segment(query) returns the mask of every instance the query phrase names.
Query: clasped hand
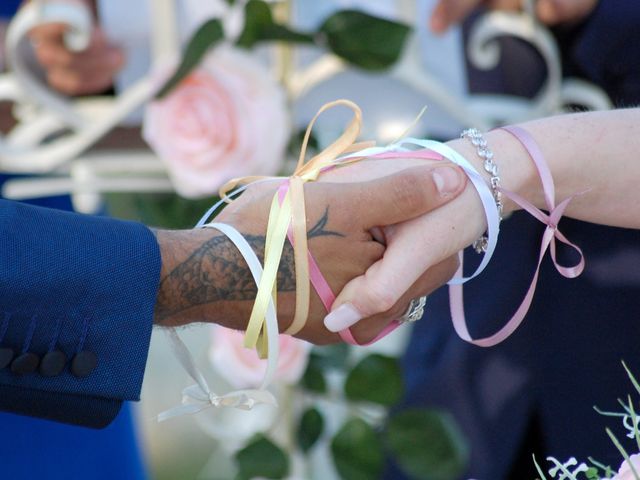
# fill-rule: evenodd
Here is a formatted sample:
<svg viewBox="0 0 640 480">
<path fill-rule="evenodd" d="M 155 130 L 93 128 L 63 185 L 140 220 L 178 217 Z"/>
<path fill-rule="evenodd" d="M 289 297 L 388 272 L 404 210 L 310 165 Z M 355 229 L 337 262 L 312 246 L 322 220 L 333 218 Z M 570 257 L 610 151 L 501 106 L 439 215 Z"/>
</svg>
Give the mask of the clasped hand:
<svg viewBox="0 0 640 480">
<path fill-rule="evenodd" d="M 484 228 L 482 211 L 472 189 L 466 191 L 466 176 L 460 169 L 446 162 L 427 162 L 421 159 L 383 160 L 369 159 L 326 172 L 319 181 L 305 185 L 309 247 L 334 292 L 339 294 L 327 324 L 335 331 L 354 323 L 352 332 L 360 343 L 371 341 L 388 323 L 404 314 L 411 299 L 426 295 L 447 282 L 458 268 L 457 252 L 469 244 Z M 231 224 L 245 235 L 264 236 L 271 200 L 280 182 L 276 181 L 253 185 L 218 216 L 217 221 Z M 288 245 L 284 252 L 279 274 L 278 315 L 281 332 L 292 322 L 295 307 L 295 276 L 293 272 L 293 256 Z M 326 312 L 318 296 L 313 291 L 307 324 L 298 336 L 317 344 L 339 341 L 338 335 L 325 327 Z M 477 225 L 469 224 L 467 215 L 469 203 L 479 209 Z M 447 214 L 445 205 L 460 196 L 464 192 L 457 206 L 450 204 Z M 457 225 L 464 224 L 466 219 L 466 232 L 451 230 Z M 228 325 L 239 328 L 244 325 Z"/>
</svg>

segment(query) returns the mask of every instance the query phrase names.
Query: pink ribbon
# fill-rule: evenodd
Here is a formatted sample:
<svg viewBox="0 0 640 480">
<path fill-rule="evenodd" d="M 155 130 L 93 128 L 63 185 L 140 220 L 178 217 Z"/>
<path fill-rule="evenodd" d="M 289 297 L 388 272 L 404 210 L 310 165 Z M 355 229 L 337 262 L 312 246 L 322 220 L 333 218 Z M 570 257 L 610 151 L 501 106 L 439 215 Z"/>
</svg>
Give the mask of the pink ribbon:
<svg viewBox="0 0 640 480">
<path fill-rule="evenodd" d="M 479 339 L 473 339 L 469 333 L 467 326 L 464 312 L 463 293 L 461 285 L 450 285 L 450 306 L 453 324 L 458 335 L 464 340 L 478 346 L 487 347 L 493 346 L 505 340 L 516 330 L 523 320 L 530 307 L 535 291 L 541 263 L 546 251 L 550 246 L 552 260 L 558 272 L 567 278 L 575 278 L 581 274 L 585 265 L 583 253 L 579 247 L 569 241 L 558 229 L 558 224 L 570 201 L 579 194 L 569 197 L 556 206 L 555 201 L 555 190 L 552 176 L 542 153 L 539 147 L 531 135 L 525 130 L 516 126 L 502 127 L 520 142 L 530 155 L 538 171 L 542 184 L 545 196 L 545 201 L 549 214 L 544 213 L 528 201 L 519 195 L 501 188 L 501 192 L 541 222 L 546 225 L 541 244 L 537 266 L 529 288 L 522 302 L 511 319 L 497 332 L 491 336 Z M 580 254 L 580 261 L 574 266 L 566 267 L 559 264 L 556 257 L 556 239 L 575 249 Z M 460 259 L 460 266 L 455 276 L 462 275 L 462 253 Z"/>
<path fill-rule="evenodd" d="M 450 307 L 454 329 L 463 340 L 482 347 L 494 346 L 509 337 L 522 322 L 531 305 L 535 291 L 541 263 L 548 248 L 557 271 L 567 278 L 575 278 L 581 274 L 585 265 L 583 253 L 579 247 L 571 242 L 559 231 L 557 226 L 571 200 L 579 194 L 573 195 L 555 206 L 555 190 L 552 176 L 540 148 L 530 134 L 520 127 L 512 126 L 501 128 L 516 137 L 532 158 L 540 177 L 549 214 L 545 213 L 519 195 L 501 188 L 501 192 L 538 220 L 547 226 L 543 235 L 536 269 L 524 299 L 512 317 L 497 333 L 485 338 L 473 339 L 468 330 L 464 313 L 463 288 L 462 284 L 450 284 Z M 336 298 L 312 254 L 308 251 L 309 271 L 310 280 L 326 309 L 330 311 Z M 411 151 L 396 151 L 379 153 L 368 157 L 382 159 L 419 158 L 430 160 L 443 160 L 442 155 L 427 149 Z M 574 266 L 563 266 L 558 263 L 556 256 L 556 239 L 575 249 L 580 254 L 580 261 Z M 369 345 L 376 342 L 390 333 L 402 324 L 397 319 L 388 324 L 372 341 L 365 343 L 358 343 L 349 328 L 338 333 L 344 342 L 354 345 Z M 288 189 L 286 180 L 280 188 L 280 201 L 282 201 Z M 460 253 L 460 266 L 454 277 L 461 277 L 463 270 L 463 257 Z M 291 227 L 288 232 L 289 240 L 293 246 L 293 237 Z"/>
</svg>

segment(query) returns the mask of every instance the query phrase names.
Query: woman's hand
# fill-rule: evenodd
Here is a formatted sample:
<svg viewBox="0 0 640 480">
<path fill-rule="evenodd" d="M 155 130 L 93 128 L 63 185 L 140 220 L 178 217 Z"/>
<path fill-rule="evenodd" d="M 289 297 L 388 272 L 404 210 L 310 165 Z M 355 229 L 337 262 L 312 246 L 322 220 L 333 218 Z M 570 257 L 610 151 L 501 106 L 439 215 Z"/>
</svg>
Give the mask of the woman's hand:
<svg viewBox="0 0 640 480">
<path fill-rule="evenodd" d="M 365 274 L 348 282 L 337 298 L 331 313 L 325 320 L 325 325 L 334 332 L 355 324 L 354 330 L 375 324 L 378 331 L 391 320 L 399 318 L 405 311 L 410 300 L 428 294 L 448 281 L 454 274 L 458 264 L 457 253 L 469 245 L 481 235 L 486 227 L 484 212 L 474 187 L 468 182 L 463 192 L 455 191 L 449 195 L 445 193 L 451 202 L 439 208 L 405 222 L 380 227 L 380 237 L 386 245 L 385 253 L 368 268 Z M 383 177 L 398 169 L 443 165 L 452 165 L 445 161 L 426 161 L 422 159 L 371 159 L 327 172 L 320 180 L 333 182 L 352 181 L 357 178 L 369 181 L 377 177 Z M 460 175 L 462 170 L 451 168 L 439 170 L 436 176 L 436 183 L 444 182 L 450 174 Z M 416 182 L 415 188 L 421 189 L 421 182 Z M 469 159 L 474 151 L 465 153 Z"/>
<path fill-rule="evenodd" d="M 414 163 L 414 168 L 404 169 L 398 165 L 376 178 L 364 178 L 359 182 L 332 182 L 339 177 L 346 181 L 348 177 L 338 174 L 304 186 L 307 209 L 307 223 L 309 227 L 309 248 L 334 292 L 338 292 L 352 279 L 362 275 L 385 255 L 385 247 L 371 235 L 371 230 L 380 227 L 390 227 L 437 209 L 461 192 L 465 184 L 465 177 L 459 168 L 448 166 L 440 167 Z M 452 259 L 442 263 L 417 279 L 391 304 L 377 311 L 368 322 L 363 322 L 352 330 L 359 342 L 370 341 L 392 320 L 402 315 L 411 299 L 431 291 L 446 282 L 455 272 L 458 263 Z M 264 234 L 268 212 L 273 190 L 261 185 L 254 191 L 235 202 L 220 215 L 220 221 L 229 222 L 244 233 Z M 317 294 L 313 291 L 309 319 L 300 336 L 315 343 L 338 342 L 338 336 L 326 330 L 323 323 L 326 312 Z M 279 295 L 278 309 L 281 329 L 286 328 L 293 319 L 295 296 L 292 292 Z M 281 264 L 281 272 L 286 274 L 281 283 L 292 285 L 294 277 L 291 253 Z"/>
</svg>

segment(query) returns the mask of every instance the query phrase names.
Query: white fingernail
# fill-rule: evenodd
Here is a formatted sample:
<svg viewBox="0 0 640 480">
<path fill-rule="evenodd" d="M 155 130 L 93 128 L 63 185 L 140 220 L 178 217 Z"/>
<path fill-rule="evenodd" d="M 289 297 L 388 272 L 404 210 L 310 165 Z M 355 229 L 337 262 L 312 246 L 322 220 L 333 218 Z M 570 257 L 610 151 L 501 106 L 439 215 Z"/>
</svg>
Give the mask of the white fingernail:
<svg viewBox="0 0 640 480">
<path fill-rule="evenodd" d="M 350 303 L 345 303 L 327 315 L 324 320 L 324 324 L 327 329 L 332 332 L 338 332 L 350 327 L 363 318 L 362 314 Z"/>
</svg>

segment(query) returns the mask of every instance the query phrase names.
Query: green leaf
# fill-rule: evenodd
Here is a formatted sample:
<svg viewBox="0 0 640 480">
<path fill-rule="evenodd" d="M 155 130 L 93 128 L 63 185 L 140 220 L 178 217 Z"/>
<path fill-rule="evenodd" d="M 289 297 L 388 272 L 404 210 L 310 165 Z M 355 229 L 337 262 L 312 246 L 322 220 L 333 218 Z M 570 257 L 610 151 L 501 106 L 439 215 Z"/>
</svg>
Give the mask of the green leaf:
<svg viewBox="0 0 640 480">
<path fill-rule="evenodd" d="M 589 462 L 590 462 L 598 469 L 599 469 L 603 470 L 604 474 L 601 476 L 608 478 L 613 477 L 615 472 L 614 471 L 610 466 L 605 465 L 600 462 L 597 461 L 591 457 L 588 457 Z"/>
<path fill-rule="evenodd" d="M 181 63 L 175 72 L 159 91 L 155 97 L 159 99 L 164 97 L 169 93 L 187 76 L 195 69 L 204 56 L 210 49 L 224 38 L 224 32 L 222 24 L 218 19 L 211 19 L 203 24 L 195 33 L 189 42 L 187 46 Z"/>
<path fill-rule="evenodd" d="M 301 448 L 305 453 L 309 451 L 321 436 L 324 429 L 324 419 L 321 413 L 316 408 L 312 408 L 305 411 L 301 418 L 297 435 L 298 442 Z"/>
<path fill-rule="evenodd" d="M 382 472 L 384 456 L 381 442 L 371 426 L 361 419 L 354 418 L 347 421 L 338 432 L 331 443 L 331 449 L 335 466 L 341 477 L 346 480 L 368 480 L 378 478 Z"/>
<path fill-rule="evenodd" d="M 372 354 L 360 361 L 349 373 L 345 385 L 345 393 L 348 399 L 356 401 L 366 401 L 386 406 L 394 405 L 401 397 L 404 390 L 400 365 L 396 359 L 378 354 Z"/>
<path fill-rule="evenodd" d="M 218 197 L 211 197 L 200 199 L 185 199 L 176 194 L 154 193 L 110 193 L 105 196 L 109 213 L 118 218 L 132 220 L 144 223 L 153 227 L 171 229 L 189 229 L 199 220 L 203 213 L 217 201 Z"/>
<path fill-rule="evenodd" d="M 585 476 L 590 480 L 599 480 L 600 476 L 598 472 L 598 469 L 594 467 L 590 467 L 585 473 Z"/>
<path fill-rule="evenodd" d="M 262 477 L 270 479 L 279 479 L 287 476 L 289 472 L 289 461 L 287 455 L 277 446 L 262 434 L 258 434 L 251 440 L 249 444 L 235 454 L 235 458 L 239 469 L 239 478 L 243 478 L 250 479 L 256 477 Z"/>
<path fill-rule="evenodd" d="M 624 361 L 622 361 L 622 364 L 629 378 L 632 383 L 638 394 L 640 394 L 640 385 Z"/>
<path fill-rule="evenodd" d="M 337 344 L 329 345 L 316 348 L 312 354 L 314 361 L 318 362 L 319 366 L 324 369 L 344 369 L 349 359 L 351 351 L 350 346 L 344 343 L 339 343 Z"/>
<path fill-rule="evenodd" d="M 452 416 L 447 413 L 430 409 L 410 409 L 393 416 L 388 423 L 386 431 L 387 446 L 404 472 L 413 478 L 421 480 L 449 480 L 457 478 L 464 472 L 468 459 L 468 447 L 461 432 L 457 426 Z"/>
<path fill-rule="evenodd" d="M 320 32 L 325 35 L 328 46 L 335 54 L 354 65 L 367 70 L 383 70 L 389 68 L 399 59 L 411 28 L 404 24 L 376 17 L 360 11 L 350 10 L 343 10 L 332 15 L 320 26 Z"/>
<path fill-rule="evenodd" d="M 262 0 L 250 0 L 245 7 L 245 25 L 242 33 L 235 44 L 246 49 L 253 47 L 257 43 L 263 41 L 278 40 L 299 43 L 313 43 L 313 38 L 311 35 L 293 30 L 284 25 L 279 24 L 274 21 L 270 7 L 267 3 Z"/>
<path fill-rule="evenodd" d="M 301 381 L 303 388 L 316 393 L 325 393 L 327 389 L 325 377 L 322 369 L 317 362 L 313 361 L 313 357 L 310 357 L 307 367 Z"/>
</svg>

